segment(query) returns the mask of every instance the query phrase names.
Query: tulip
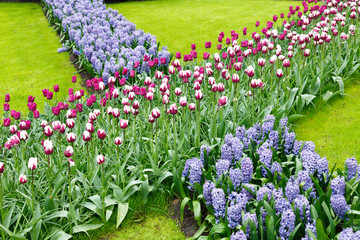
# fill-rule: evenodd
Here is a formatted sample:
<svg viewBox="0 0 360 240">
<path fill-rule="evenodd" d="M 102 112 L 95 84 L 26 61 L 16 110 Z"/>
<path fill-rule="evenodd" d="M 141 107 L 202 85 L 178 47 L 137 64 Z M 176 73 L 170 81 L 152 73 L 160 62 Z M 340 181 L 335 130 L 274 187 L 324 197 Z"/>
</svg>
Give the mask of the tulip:
<svg viewBox="0 0 360 240">
<path fill-rule="evenodd" d="M 76 141 L 76 137 L 75 133 L 71 132 L 67 134 L 67 141 L 70 143 L 72 143 Z"/>
<path fill-rule="evenodd" d="M 128 105 L 124 105 L 123 109 L 124 113 L 125 115 L 126 113 L 126 115 L 130 113 L 131 110 L 129 106 Z"/>
<path fill-rule="evenodd" d="M 96 160 L 99 165 L 104 163 L 105 161 L 105 157 L 101 154 L 97 156 L 96 159 Z"/>
<path fill-rule="evenodd" d="M 88 133 L 93 133 L 94 131 L 94 127 L 91 123 L 87 123 L 86 126 L 86 131 L 90 132 Z"/>
<path fill-rule="evenodd" d="M 122 144 L 122 139 L 120 137 L 116 137 L 114 141 L 115 145 L 117 145 L 118 146 Z"/>
<path fill-rule="evenodd" d="M 223 96 L 219 99 L 218 104 L 218 106 L 221 107 L 226 105 L 228 101 L 228 97 L 227 96 Z"/>
<path fill-rule="evenodd" d="M 107 115 L 112 115 L 112 111 L 113 111 L 112 107 L 109 106 L 107 109 Z"/>
<path fill-rule="evenodd" d="M 106 135 L 106 133 L 103 129 L 99 129 L 97 132 L 97 134 L 98 138 L 102 140 L 105 139 Z"/>
<path fill-rule="evenodd" d="M 1 175 L 4 171 L 4 163 L 0 162 L 0 177 Z"/>
<path fill-rule="evenodd" d="M 41 123 L 41 127 L 45 128 L 47 126 L 48 122 L 45 120 L 44 119 Z"/>
<path fill-rule="evenodd" d="M 187 100 L 186 96 L 182 96 L 184 97 L 180 97 L 180 106 L 185 107 L 187 106 Z"/>
<path fill-rule="evenodd" d="M 157 108 L 156 108 L 152 110 L 151 113 L 151 115 L 154 116 L 152 117 L 156 119 L 160 117 L 160 110 Z"/>
<path fill-rule="evenodd" d="M 40 112 L 38 110 L 34 110 L 33 113 L 33 117 L 35 118 L 39 118 L 40 116 Z"/>
<path fill-rule="evenodd" d="M 46 139 L 43 144 L 44 150 L 46 155 L 51 155 L 53 152 L 53 144 L 51 140 Z"/>
<path fill-rule="evenodd" d="M 237 83 L 240 81 L 239 76 L 238 74 L 233 74 L 232 77 L 232 82 Z"/>
<path fill-rule="evenodd" d="M 121 129 L 126 129 L 128 126 L 128 120 L 121 119 L 119 124 Z"/>
<path fill-rule="evenodd" d="M 242 63 L 241 62 L 237 62 L 234 64 L 234 68 L 236 71 L 240 71 L 242 66 Z"/>
<path fill-rule="evenodd" d="M 5 97 L 5 102 L 10 102 L 10 94 L 6 94 Z"/>
<path fill-rule="evenodd" d="M 202 94 L 201 90 L 196 90 L 195 93 L 195 98 L 200 101 L 201 100 L 203 99 L 203 92 Z"/>
<path fill-rule="evenodd" d="M 18 137 L 20 140 L 24 140 L 24 141 L 28 139 L 28 135 L 26 131 L 24 130 L 22 130 L 17 133 Z"/>
<path fill-rule="evenodd" d="M 83 140 L 86 142 L 91 140 L 91 133 L 89 131 L 85 130 L 83 133 Z"/>
<path fill-rule="evenodd" d="M 196 108 L 196 104 L 194 103 L 190 103 L 189 105 L 189 109 L 190 111 L 194 111 Z"/>
<path fill-rule="evenodd" d="M 54 85 L 54 92 L 59 92 L 59 85 Z"/>
<path fill-rule="evenodd" d="M 304 56 L 307 57 L 310 55 L 310 49 L 305 49 L 304 52 Z"/>
<path fill-rule="evenodd" d="M 31 157 L 28 162 L 28 166 L 29 170 L 33 170 L 32 171 L 36 169 L 38 164 L 38 159 L 35 157 Z"/>
<path fill-rule="evenodd" d="M 254 68 L 252 66 L 248 66 L 245 70 L 245 72 L 249 77 L 253 77 L 254 75 Z"/>
<path fill-rule="evenodd" d="M 175 95 L 179 96 L 180 94 L 181 96 L 182 92 L 181 88 L 175 88 Z"/>
<path fill-rule="evenodd" d="M 199 82 L 195 82 L 194 87 L 193 86 L 194 90 L 200 90 L 201 86 L 200 86 Z"/>
<path fill-rule="evenodd" d="M 53 135 L 53 131 L 50 126 L 45 126 L 44 131 L 45 136 L 50 137 Z"/>
<path fill-rule="evenodd" d="M 68 159 L 69 167 L 74 167 L 75 165 L 75 163 L 73 159 L 70 158 Z"/>
<path fill-rule="evenodd" d="M 68 146 L 65 151 L 64 154 L 65 157 L 69 158 L 73 155 L 74 151 L 73 147 L 72 146 Z"/>
<path fill-rule="evenodd" d="M 72 78 L 72 83 L 76 83 L 77 79 L 76 75 L 75 77 L 74 75 Z"/>
<path fill-rule="evenodd" d="M 169 113 L 173 115 L 176 115 L 178 111 L 176 104 L 173 104 L 169 106 Z"/>
<path fill-rule="evenodd" d="M 118 108 L 114 108 L 112 111 L 112 115 L 114 118 L 118 118 L 120 115 L 120 110 Z"/>
<path fill-rule="evenodd" d="M 74 128 L 75 124 L 75 121 L 72 119 L 67 119 L 66 122 L 67 127 L 71 129 Z"/>
<path fill-rule="evenodd" d="M 279 78 L 281 78 L 283 75 L 283 73 L 282 69 L 278 69 L 276 72 L 276 76 Z"/>
<path fill-rule="evenodd" d="M 151 115 L 149 115 L 148 121 L 151 123 L 155 122 L 155 118 Z"/>
<path fill-rule="evenodd" d="M 290 67 L 290 61 L 287 59 L 286 58 L 283 62 L 283 67 L 287 68 Z"/>
<path fill-rule="evenodd" d="M 4 111 L 9 111 L 10 109 L 10 105 L 8 103 L 4 103 Z"/>
<path fill-rule="evenodd" d="M 26 175 L 22 174 L 19 176 L 19 181 L 21 184 L 25 184 L 27 182 L 27 178 Z"/>
<path fill-rule="evenodd" d="M 11 125 L 9 129 L 10 129 L 10 133 L 12 134 L 15 134 L 17 131 L 17 126 L 15 125 Z"/>
<path fill-rule="evenodd" d="M 258 65 L 262 67 L 265 66 L 266 61 L 264 60 L 266 59 L 260 58 L 258 60 Z"/>
<path fill-rule="evenodd" d="M 223 92 L 225 89 L 225 88 L 223 83 L 219 83 L 218 86 L 218 90 L 219 92 Z"/>
<path fill-rule="evenodd" d="M 211 42 L 205 42 L 205 48 L 211 48 Z"/>
</svg>

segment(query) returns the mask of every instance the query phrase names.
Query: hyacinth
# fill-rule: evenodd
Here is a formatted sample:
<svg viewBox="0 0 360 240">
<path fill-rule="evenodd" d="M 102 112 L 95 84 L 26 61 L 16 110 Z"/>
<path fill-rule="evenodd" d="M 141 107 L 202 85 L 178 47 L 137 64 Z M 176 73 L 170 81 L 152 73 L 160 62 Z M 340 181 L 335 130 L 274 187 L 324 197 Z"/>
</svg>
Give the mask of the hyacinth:
<svg viewBox="0 0 360 240">
<path fill-rule="evenodd" d="M 246 221 L 252 221 L 255 225 L 257 229 L 258 224 L 257 217 L 255 213 L 251 214 L 252 213 L 245 213 L 244 218 L 243 216 L 242 224 L 245 225 L 246 223 Z M 250 224 L 249 222 L 246 228 L 246 234 L 249 238 L 250 236 Z"/>
<path fill-rule="evenodd" d="M 276 150 L 278 149 L 279 141 L 279 135 L 278 131 L 270 131 L 269 135 L 269 139 L 272 147 Z"/>
<path fill-rule="evenodd" d="M 230 142 L 233 137 L 233 135 L 229 133 L 225 135 L 224 140 L 225 144 L 227 144 L 231 145 L 231 142 Z"/>
<path fill-rule="evenodd" d="M 231 237 L 230 235 L 230 240 L 246 240 L 247 238 L 245 234 L 242 230 L 239 230 L 239 231 L 232 233 Z"/>
<path fill-rule="evenodd" d="M 303 144 L 303 141 L 301 141 L 295 140 L 294 142 L 293 149 L 292 153 L 295 155 L 298 155 L 300 152 L 300 150 Z"/>
<path fill-rule="evenodd" d="M 314 153 L 315 151 L 315 144 L 311 141 L 305 141 L 303 148 L 303 151 L 309 151 Z"/>
<path fill-rule="evenodd" d="M 272 174 L 275 174 L 275 172 L 280 173 L 278 174 L 282 173 L 282 168 L 280 164 L 281 163 L 279 163 L 275 161 L 276 162 L 273 162 L 270 169 Z"/>
<path fill-rule="evenodd" d="M 231 145 L 225 143 L 221 148 L 221 158 L 224 160 L 228 160 L 226 161 L 231 162 L 233 161 L 233 157 Z"/>
<path fill-rule="evenodd" d="M 293 145 L 295 138 L 295 133 L 293 132 L 290 133 L 286 132 L 284 137 L 285 137 L 284 147 L 285 149 L 285 154 L 291 154 L 293 146 Z"/>
<path fill-rule="evenodd" d="M 255 197 L 254 196 L 254 195 L 246 189 L 243 187 L 242 188 L 241 193 L 247 194 L 246 195 L 248 200 L 249 200 Z M 249 189 L 254 193 L 255 193 L 255 189 L 254 185 L 246 183 L 242 184 L 242 186 L 245 186 Z"/>
<path fill-rule="evenodd" d="M 288 238 L 293 230 L 295 229 L 295 215 L 292 209 L 291 208 L 286 210 L 285 210 L 282 215 L 280 225 L 279 231 L 280 239 L 283 240 L 288 239 Z"/>
<path fill-rule="evenodd" d="M 241 165 L 241 182 L 245 183 L 249 183 L 251 181 L 253 172 L 253 163 L 251 159 L 247 157 L 243 159 L 242 158 Z"/>
<path fill-rule="evenodd" d="M 283 189 L 281 188 L 277 189 L 275 188 L 273 189 L 272 190 L 272 194 L 275 201 L 276 201 L 284 197 Z M 269 188 L 269 185 L 268 186 Z"/>
<path fill-rule="evenodd" d="M 306 216 L 306 219 L 309 220 L 310 218 L 310 204 L 308 200 L 305 196 L 301 195 L 299 195 L 294 201 L 294 208 L 299 210 L 300 217 L 305 221 L 305 217 Z M 305 216 L 304 217 L 304 212 L 305 214 Z"/>
<path fill-rule="evenodd" d="M 290 179 L 285 188 L 285 195 L 288 200 L 292 203 L 295 198 L 300 194 L 299 185 L 293 181 L 292 182 Z"/>
<path fill-rule="evenodd" d="M 267 168 L 271 168 L 271 163 L 273 154 L 272 150 L 268 149 L 264 149 L 260 150 L 260 148 L 257 152 L 259 155 L 259 161 L 261 161 Z M 266 172 L 265 168 L 262 167 L 261 172 L 262 170 L 262 174 L 264 177 L 267 176 L 267 172 Z"/>
<path fill-rule="evenodd" d="M 225 217 L 225 213 L 226 203 L 225 195 L 224 191 L 220 188 L 214 188 L 211 193 L 212 205 L 214 209 L 214 214 L 217 220 L 218 220 Z"/>
<path fill-rule="evenodd" d="M 245 126 L 241 126 L 236 127 L 236 130 L 235 137 L 241 140 L 242 142 L 244 138 L 245 140 L 246 134 L 246 130 Z"/>
<path fill-rule="evenodd" d="M 250 147 L 252 141 L 258 143 L 259 139 L 259 133 L 256 127 L 251 127 L 247 130 L 246 131 L 246 137 L 244 140 L 243 138 L 244 148 L 247 149 Z"/>
<path fill-rule="evenodd" d="M 244 210 L 241 205 L 242 204 L 236 204 L 232 206 L 230 206 L 228 207 L 227 212 L 227 221 L 229 222 L 228 226 L 233 229 L 235 229 L 237 225 L 240 225 L 241 223 L 242 211 Z"/>
<path fill-rule="evenodd" d="M 281 129 L 283 132 L 284 133 L 288 132 L 288 128 L 287 126 L 288 122 L 288 118 L 286 117 L 281 119 L 280 120 L 279 125 Z"/>
<path fill-rule="evenodd" d="M 273 115 L 269 115 L 265 117 L 264 122 L 264 123 L 262 124 L 263 134 L 267 134 L 271 131 L 273 130 L 275 121 L 275 117 Z"/>
<path fill-rule="evenodd" d="M 296 179 L 295 183 L 299 185 L 303 182 L 305 183 L 303 187 L 303 188 L 305 191 L 310 188 L 314 186 L 314 183 L 313 183 L 308 171 L 304 170 L 300 170 Z"/>
<path fill-rule="evenodd" d="M 316 237 L 317 237 L 316 226 L 315 227 L 315 222 L 311 223 L 307 223 L 305 229 L 306 227 L 305 232 L 305 237 L 304 237 L 300 240 L 310 240 L 313 238 L 310 238 L 309 234 L 308 236 L 308 231 L 312 232 L 315 236 Z"/>
<path fill-rule="evenodd" d="M 332 196 L 333 195 L 344 195 L 345 193 L 345 187 L 346 185 L 345 180 L 343 176 L 339 176 L 335 178 L 331 181 Z"/>
<path fill-rule="evenodd" d="M 304 148 L 301 153 L 302 162 L 304 169 L 308 171 L 312 176 L 316 170 L 317 164 L 317 159 L 316 154 L 308 150 L 304 150 Z"/>
<path fill-rule="evenodd" d="M 195 158 L 191 158 L 193 159 L 188 159 L 185 164 L 185 167 L 183 171 L 182 176 L 186 177 L 187 175 L 189 178 L 189 183 L 193 185 L 196 183 L 200 183 L 201 182 L 202 172 L 203 163 L 199 159 Z M 187 188 L 192 189 L 192 185 Z"/>
<path fill-rule="evenodd" d="M 328 175 L 329 171 L 328 161 L 326 157 L 324 157 L 317 160 L 317 166 L 318 178 L 322 178 L 320 177 L 324 174 Z"/>
<path fill-rule="evenodd" d="M 354 233 L 352 228 L 345 228 L 347 229 L 343 229 L 341 233 L 339 234 L 338 239 L 341 240 L 355 240 L 360 239 L 360 231 L 358 231 Z"/>
<path fill-rule="evenodd" d="M 348 174 L 348 180 L 352 179 L 352 178 L 356 177 L 357 171 L 357 159 L 356 161 L 355 157 L 351 157 L 353 158 L 349 158 L 345 160 L 345 165 L 347 166 Z"/>
<path fill-rule="evenodd" d="M 216 162 L 216 169 L 217 177 L 219 178 L 224 172 L 229 170 L 230 166 L 230 161 L 222 159 L 221 159 Z"/>
<path fill-rule="evenodd" d="M 346 201 L 345 197 L 342 195 L 335 194 L 337 195 L 332 194 L 331 199 L 330 198 L 331 205 L 334 210 L 335 213 L 342 218 L 343 218 L 345 214 L 350 208 Z"/>
<path fill-rule="evenodd" d="M 233 169 L 234 168 L 230 169 L 229 176 L 235 189 L 240 186 L 241 180 L 241 173 L 240 169 L 237 168 Z"/>
<path fill-rule="evenodd" d="M 204 151 L 206 151 L 207 155 L 209 154 L 211 149 L 210 148 L 210 147 L 206 145 L 202 145 L 200 148 L 200 158 L 203 163 L 204 163 Z"/>
<path fill-rule="evenodd" d="M 277 215 L 280 215 L 281 214 L 286 210 L 291 208 L 291 205 L 289 201 L 285 198 L 281 198 L 275 201 L 275 210 Z"/>
<path fill-rule="evenodd" d="M 235 137 L 235 138 L 230 134 L 228 134 L 224 144 L 221 149 L 221 158 L 225 160 L 227 160 L 232 164 L 234 164 L 233 160 L 238 161 L 241 159 L 243 150 L 243 145 L 238 138 Z"/>
<path fill-rule="evenodd" d="M 272 197 L 272 191 L 266 186 L 262 186 L 264 187 L 259 188 L 257 192 L 256 193 L 256 200 L 259 202 L 263 200 L 268 201 L 270 201 Z M 264 199 L 265 195 L 267 195 L 267 199 Z"/>
<path fill-rule="evenodd" d="M 212 206 L 212 191 L 215 187 L 215 183 L 208 181 L 206 181 L 203 186 L 203 194 L 205 201 L 206 205 L 210 206 L 211 204 Z"/>
</svg>

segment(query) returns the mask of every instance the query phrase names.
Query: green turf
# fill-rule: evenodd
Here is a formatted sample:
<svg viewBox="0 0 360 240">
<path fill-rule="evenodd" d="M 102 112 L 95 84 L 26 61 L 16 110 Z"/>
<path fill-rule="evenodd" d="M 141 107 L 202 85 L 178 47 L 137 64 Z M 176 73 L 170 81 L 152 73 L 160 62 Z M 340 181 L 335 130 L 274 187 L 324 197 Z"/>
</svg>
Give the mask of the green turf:
<svg viewBox="0 0 360 240">
<path fill-rule="evenodd" d="M 29 95 L 36 96 L 35 101 L 38 105 L 38 111 L 43 110 L 44 100 L 41 90 L 45 88 L 50 88 L 53 92 L 53 86 L 58 83 L 60 87 L 60 94 L 65 95 L 69 86 L 72 87 L 71 78 L 76 70 L 69 60 L 69 53 L 57 53 L 57 49 L 61 46 L 58 36 L 49 25 L 40 5 L 33 3 L 0 3 L 0 74 L 0 81 L 1 85 L 0 92 L 0 103 L 2 105 L 5 93 L 10 93 L 11 97 L 10 105 L 11 109 L 21 110 L 23 113 L 27 112 L 27 99 Z M 0 114 L 2 111 L 2 106 L 0 108 Z"/>
<path fill-rule="evenodd" d="M 156 36 L 158 41 L 163 45 L 168 46 L 169 52 L 175 52 L 179 51 L 183 54 L 190 54 L 191 43 L 196 43 L 198 52 L 198 57 L 202 59 L 202 54 L 205 50 L 204 42 L 208 41 L 212 42 L 213 49 L 216 49 L 217 37 L 222 30 L 227 38 L 232 30 L 238 31 L 240 38 L 242 35 L 242 28 L 247 27 L 250 34 L 255 30 L 255 21 L 259 20 L 261 24 L 257 31 L 259 31 L 266 26 L 266 22 L 272 20 L 272 16 L 277 13 L 278 17 L 282 12 L 287 13 L 290 5 L 301 5 L 302 2 L 257 0 L 226 0 L 222 1 L 214 0 L 158 0 L 154 1 L 135 1 L 112 4 L 106 6 L 116 9 L 128 19 L 136 24 L 137 27 Z M 225 45 L 225 38 L 222 43 Z M 280 18 L 277 22 L 282 22 Z"/>
<path fill-rule="evenodd" d="M 305 117 L 295 123 L 296 125 L 295 131 L 299 139 L 304 140 L 310 140 L 314 142 L 316 146 L 316 150 L 322 157 L 326 157 L 330 162 L 330 166 L 332 166 L 336 163 L 339 168 L 344 169 L 344 161 L 348 158 L 355 156 L 360 161 L 360 132 L 359 128 L 360 124 L 360 106 L 359 102 L 360 96 L 360 81 L 353 81 L 348 83 L 345 89 L 345 96 L 342 98 L 337 98 L 328 104 L 317 103 L 315 109 L 313 108 L 305 113 Z"/>
</svg>

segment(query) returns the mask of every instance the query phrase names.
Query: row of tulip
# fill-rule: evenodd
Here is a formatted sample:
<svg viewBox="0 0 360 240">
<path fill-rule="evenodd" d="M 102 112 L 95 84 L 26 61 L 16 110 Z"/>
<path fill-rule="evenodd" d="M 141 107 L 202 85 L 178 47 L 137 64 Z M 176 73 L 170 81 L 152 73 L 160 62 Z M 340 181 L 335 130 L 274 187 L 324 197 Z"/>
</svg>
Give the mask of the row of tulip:
<svg viewBox="0 0 360 240">
<path fill-rule="evenodd" d="M 254 39 L 238 45 L 235 31 L 230 45 L 198 65 L 193 60 L 181 65 L 179 53 L 167 70 L 168 76 L 159 70 L 148 76 L 123 69 L 107 79 L 108 89 L 103 78 L 90 79 L 86 83 L 94 94 L 86 97 L 83 89 L 69 89 L 69 95 L 66 101 L 58 102 L 53 99 L 59 89 L 55 84 L 53 91 L 45 88 L 42 92 L 47 102 L 44 115 L 39 113 L 34 97 L 29 96 L 27 105 L 30 111 L 27 120 L 21 120 L 21 113 L 10 109 L 10 96 L 6 96 L 4 105 L 5 115 L 0 137 L 3 144 L 4 169 L 1 175 L 1 202 L 5 209 L 1 214 L 2 237 L 44 239 L 61 236 L 66 239 L 80 232 L 86 232 L 103 225 L 91 223 L 95 215 L 104 222 L 108 221 L 117 207 L 117 226 L 121 224 L 129 208 L 128 202 L 131 197 L 140 196 L 146 199 L 151 192 L 168 190 L 170 185 L 181 191 L 178 169 L 185 165 L 185 160 L 195 156 L 203 143 L 218 149 L 226 132 L 236 133 L 235 126 L 244 124 L 249 127 L 272 112 L 278 119 L 285 115 L 295 118 L 303 107 L 319 95 L 326 99 L 343 92 L 342 77 L 349 77 L 357 69 L 360 55 L 358 48 L 359 41 L 355 36 L 358 31 L 358 13 L 352 14 L 358 2 L 329 2 L 329 11 L 320 6 L 311 8 L 309 12 L 300 17 L 307 27 L 284 24 L 285 38 L 276 37 L 277 29 L 270 29 L 262 40 L 259 34 L 253 34 Z M 32 183 L 26 182 L 29 175 Z M 333 30 L 327 34 L 330 25 Z M 344 33 L 337 36 L 336 31 Z M 72 82 L 78 81 L 74 76 Z M 352 37 L 346 37 L 348 32 Z"/>
<path fill-rule="evenodd" d="M 129 21 L 121 14 L 117 10 L 107 9 L 103 1 L 96 1 L 84 0 L 80 1 L 68 0 L 57 1 L 51 0 L 43 0 L 43 6 L 49 20 L 53 24 L 59 32 L 64 42 L 64 47 L 58 50 L 59 52 L 68 50 L 69 49 L 79 57 L 80 66 L 82 66 L 90 73 L 94 76 L 102 77 L 106 85 L 109 77 L 117 71 L 125 69 L 139 73 L 145 72 L 150 73 L 151 69 L 157 69 L 163 67 L 168 66 L 170 59 L 170 54 L 165 46 L 160 50 L 155 37 L 136 28 L 135 24 Z M 123 77 L 129 77 L 129 73 L 124 73 Z M 148 61 L 143 60 L 144 56 Z"/>
<path fill-rule="evenodd" d="M 322 158 L 316 153 L 314 143 L 310 141 L 303 142 L 296 140 L 295 133 L 290 131 L 287 122 L 287 118 L 281 119 L 279 124 L 275 124 L 275 117 L 269 114 L 261 124 L 257 124 L 247 129 L 243 126 L 237 127 L 235 135 L 227 134 L 224 139 L 224 145 L 213 148 L 205 145 L 201 150 L 199 158 L 192 158 L 187 160 L 182 173 L 181 183 L 183 199 L 181 206 L 183 211 L 187 204 L 194 212 L 195 218 L 199 221 L 206 219 L 195 237 L 200 236 L 208 228 L 207 236 L 199 239 L 218 239 L 226 237 L 231 240 L 262 239 L 300 239 L 304 240 L 317 239 L 336 239 L 343 240 L 360 238 L 359 213 L 360 166 L 355 158 L 350 158 L 345 161 L 345 171 L 335 170 L 335 166 L 330 172 L 326 157 Z M 208 214 L 205 218 L 201 216 L 201 206 L 205 206 Z"/>
</svg>

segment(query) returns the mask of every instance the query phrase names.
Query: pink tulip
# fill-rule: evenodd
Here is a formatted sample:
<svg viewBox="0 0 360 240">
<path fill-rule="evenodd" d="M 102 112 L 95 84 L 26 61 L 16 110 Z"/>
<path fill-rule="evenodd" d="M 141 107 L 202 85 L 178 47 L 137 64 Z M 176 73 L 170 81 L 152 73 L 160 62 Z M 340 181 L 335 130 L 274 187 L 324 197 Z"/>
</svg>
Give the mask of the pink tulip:
<svg viewBox="0 0 360 240">
<path fill-rule="evenodd" d="M 38 159 L 34 157 L 31 157 L 28 162 L 28 166 L 29 170 L 33 170 L 32 171 L 36 169 L 38 164 Z"/>
<path fill-rule="evenodd" d="M 74 128 L 75 124 L 75 121 L 72 119 L 67 119 L 66 122 L 67 127 L 71 129 Z"/>
<path fill-rule="evenodd" d="M 10 94 L 6 94 L 5 97 L 5 102 L 10 102 Z"/>
<path fill-rule="evenodd" d="M 91 135 L 89 131 L 85 130 L 83 133 L 83 140 L 86 142 L 91 140 Z"/>
<path fill-rule="evenodd" d="M 266 61 L 264 60 L 266 59 L 260 58 L 258 60 L 258 65 L 262 67 L 265 66 Z"/>
<path fill-rule="evenodd" d="M 186 96 L 182 96 L 184 97 L 180 97 L 180 106 L 185 107 L 187 106 L 187 100 Z"/>
<path fill-rule="evenodd" d="M 121 129 L 126 129 L 128 126 L 128 120 L 121 119 L 119 124 Z"/>
<path fill-rule="evenodd" d="M 305 49 L 304 52 L 304 56 L 307 57 L 310 55 L 310 49 Z"/>
<path fill-rule="evenodd" d="M 120 110 L 118 108 L 114 108 L 112 111 L 112 115 L 114 118 L 118 118 L 120 115 Z"/>
<path fill-rule="evenodd" d="M 72 143 L 76 141 L 76 137 L 75 133 L 71 132 L 67 134 L 67 141 L 70 143 Z"/>
<path fill-rule="evenodd" d="M 96 160 L 99 165 L 104 163 L 105 161 L 105 157 L 101 154 L 97 156 L 96 159 Z"/>
<path fill-rule="evenodd" d="M 72 83 L 76 83 L 77 79 L 76 75 L 75 77 L 74 75 L 72 78 Z"/>
<path fill-rule="evenodd" d="M 51 155 L 53 152 L 53 144 L 51 140 L 46 139 L 43 144 L 45 154 L 47 155 Z"/>
<path fill-rule="evenodd" d="M 28 135 L 26 131 L 24 130 L 20 130 L 22 131 L 17 132 L 17 135 L 19 139 L 24 141 L 28 139 Z"/>
<path fill-rule="evenodd" d="M 9 111 L 10 109 L 10 105 L 8 103 L 4 103 L 4 111 Z"/>
<path fill-rule="evenodd" d="M 27 182 L 27 178 L 26 175 L 22 174 L 19 176 L 19 181 L 21 184 L 25 184 Z"/>
<path fill-rule="evenodd" d="M 203 99 L 203 92 L 202 94 L 201 90 L 196 90 L 195 93 L 195 98 L 200 101 L 201 100 Z"/>
<path fill-rule="evenodd" d="M 287 59 L 286 58 L 283 62 L 283 67 L 287 68 L 290 67 L 290 61 Z"/>
<path fill-rule="evenodd" d="M 276 72 L 276 76 L 279 78 L 281 78 L 283 75 L 283 73 L 282 69 L 278 69 Z"/>
<path fill-rule="evenodd" d="M 218 104 L 218 106 L 221 107 L 226 105 L 228 101 L 228 97 L 227 96 L 223 96 L 219 99 Z"/>
<path fill-rule="evenodd" d="M 175 88 L 175 95 L 179 96 L 180 94 L 181 96 L 182 92 L 181 88 Z"/>
<path fill-rule="evenodd" d="M 106 135 L 106 133 L 103 129 L 99 129 L 97 132 L 97 134 L 98 138 L 102 140 L 105 139 Z"/>
<path fill-rule="evenodd" d="M 75 163 L 73 159 L 69 158 L 68 161 L 70 167 L 74 167 L 75 165 Z"/>
<path fill-rule="evenodd" d="M 223 92 L 225 89 L 225 88 L 223 83 L 219 83 L 218 86 L 218 90 L 219 92 Z"/>
<path fill-rule="evenodd" d="M 120 137 L 116 137 L 114 141 L 115 145 L 117 145 L 118 146 L 122 144 L 122 139 Z"/>
<path fill-rule="evenodd" d="M 53 135 L 53 131 L 50 126 L 45 126 L 44 131 L 45 136 L 50 137 Z"/>
<path fill-rule="evenodd" d="M 128 105 L 124 105 L 123 109 L 124 113 L 125 115 L 126 113 L 126 115 L 130 113 L 131 110 L 129 106 Z"/>
<path fill-rule="evenodd" d="M 157 108 L 156 108 L 151 111 L 151 115 L 156 119 L 160 117 L 160 110 Z"/>
<path fill-rule="evenodd" d="M 90 132 L 88 133 L 93 133 L 94 131 L 94 127 L 91 123 L 87 123 L 86 126 L 86 131 Z"/>
<path fill-rule="evenodd" d="M 169 113 L 173 115 L 176 115 L 178 111 L 176 104 L 173 104 L 169 106 Z"/>
<path fill-rule="evenodd" d="M 4 163 L 0 162 L 0 177 L 1 175 L 4 171 Z"/>
<path fill-rule="evenodd" d="M 162 103 L 165 104 L 165 105 L 169 103 L 169 99 L 168 95 L 164 95 L 162 99 Z"/>
<path fill-rule="evenodd" d="M 155 122 L 155 118 L 151 115 L 149 115 L 148 121 L 151 123 Z"/>
<path fill-rule="evenodd" d="M 233 74 L 232 77 L 232 82 L 237 83 L 240 81 L 239 76 L 238 74 Z"/>
<path fill-rule="evenodd" d="M 13 134 L 17 133 L 17 126 L 15 125 L 11 125 L 9 129 L 11 134 Z"/>
<path fill-rule="evenodd" d="M 33 117 L 35 118 L 39 118 L 40 116 L 40 112 L 38 110 L 34 110 L 33 113 Z"/>
<path fill-rule="evenodd" d="M 65 151 L 64 154 L 65 157 L 69 158 L 73 155 L 74 151 L 73 147 L 72 146 L 68 146 Z"/>
</svg>

